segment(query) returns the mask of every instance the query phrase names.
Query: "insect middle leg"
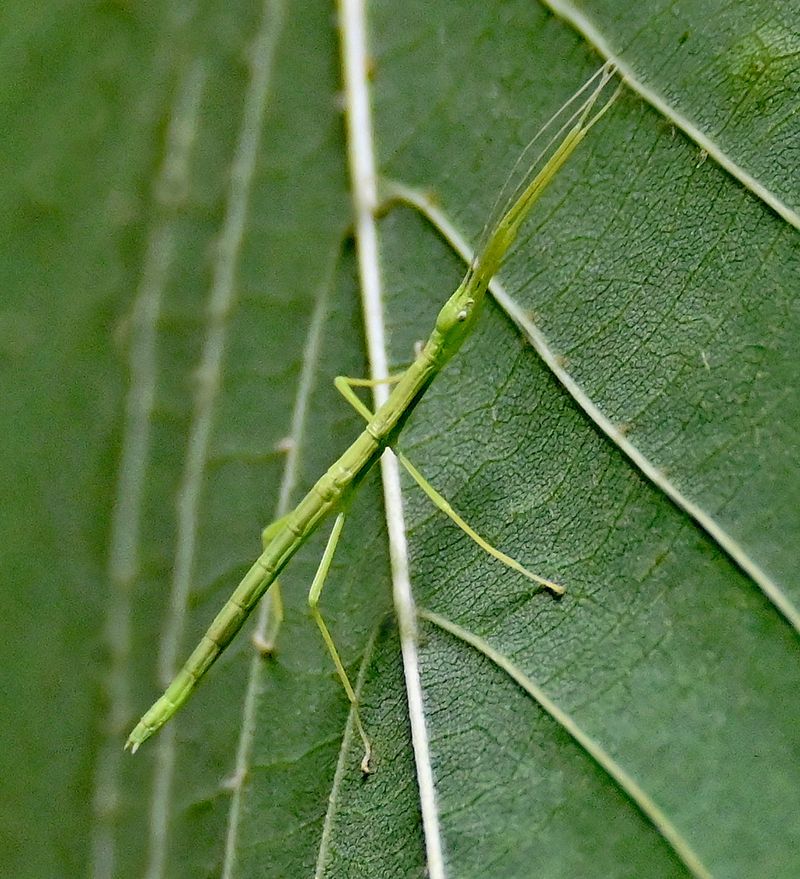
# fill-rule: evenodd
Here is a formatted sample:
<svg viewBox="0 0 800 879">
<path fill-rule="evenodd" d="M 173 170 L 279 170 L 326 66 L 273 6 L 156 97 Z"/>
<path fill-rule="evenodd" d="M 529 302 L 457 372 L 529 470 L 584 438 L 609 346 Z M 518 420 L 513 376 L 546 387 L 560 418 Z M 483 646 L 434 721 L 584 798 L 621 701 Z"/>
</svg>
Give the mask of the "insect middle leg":
<svg viewBox="0 0 800 879">
<path fill-rule="evenodd" d="M 371 745 L 364 729 L 359 713 L 357 696 L 347 674 L 329 630 L 318 607 L 319 599 L 332 562 L 345 519 L 345 514 L 341 511 L 336 519 L 308 595 L 308 602 L 311 613 L 320 631 L 352 708 L 354 721 L 364 746 L 364 754 L 361 764 L 361 771 L 367 775 L 371 770 L 369 764 L 371 753 Z"/>
</svg>

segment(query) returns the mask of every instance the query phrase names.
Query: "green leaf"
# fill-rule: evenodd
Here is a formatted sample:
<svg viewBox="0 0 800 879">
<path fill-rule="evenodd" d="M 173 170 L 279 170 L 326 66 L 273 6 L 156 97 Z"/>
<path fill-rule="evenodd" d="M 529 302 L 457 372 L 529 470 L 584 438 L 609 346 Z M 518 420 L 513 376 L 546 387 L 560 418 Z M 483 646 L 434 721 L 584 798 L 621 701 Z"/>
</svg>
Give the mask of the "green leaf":
<svg viewBox="0 0 800 879">
<path fill-rule="evenodd" d="M 347 701 L 304 603 L 327 534 L 316 534 L 281 578 L 288 610 L 275 657 L 260 660 L 243 632 L 180 714 L 132 759 L 121 751 L 127 732 L 193 645 L 258 551 L 260 528 L 295 502 L 363 427 L 332 386 L 333 375 L 370 373 L 359 270 L 352 239 L 348 159 L 364 157 L 345 137 L 341 33 L 351 38 L 353 22 L 323 5 L 264 3 L 4 6 L 0 103 L 5 161 L 0 349 L 5 503 L 0 517 L 7 650 L 0 683 L 13 733 L 0 751 L 2 860 L 13 876 L 424 877 L 793 877 L 798 873 L 800 777 L 797 548 L 800 543 L 795 435 L 800 421 L 794 354 L 798 323 L 796 43 L 789 4 L 572 5 L 488 4 L 373 3 L 368 10 L 374 145 L 379 175 L 437 198 L 427 212 L 394 205 L 377 223 L 389 368 L 403 368 L 463 272 L 463 261 L 431 221 L 440 216 L 473 247 L 516 156 L 540 125 L 609 56 L 630 76 L 630 86 L 555 181 L 528 224 L 475 334 L 426 394 L 401 437 L 401 448 L 479 534 L 568 591 L 559 602 L 483 554 L 405 478 L 401 497 L 419 638 L 397 624 L 403 548 L 386 537 L 400 510 L 384 498 L 378 469 L 360 486 L 321 604 L 361 698 L 363 719 L 374 744 L 374 773 L 363 780 Z"/>
</svg>

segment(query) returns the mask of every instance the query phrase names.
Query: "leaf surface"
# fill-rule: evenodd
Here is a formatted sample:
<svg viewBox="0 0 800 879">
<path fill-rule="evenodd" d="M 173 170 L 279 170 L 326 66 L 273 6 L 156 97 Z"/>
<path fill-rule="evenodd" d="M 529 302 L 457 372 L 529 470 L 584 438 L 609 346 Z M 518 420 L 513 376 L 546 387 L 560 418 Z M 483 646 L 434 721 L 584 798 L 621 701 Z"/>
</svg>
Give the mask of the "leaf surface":
<svg viewBox="0 0 800 879">
<path fill-rule="evenodd" d="M 5 119 L 4 304 L 0 315 L 5 459 L 3 525 L 4 617 L 13 636 L 2 679 L 16 727 L 3 758 L 3 861 L 15 875 L 424 877 L 429 876 L 792 877 L 797 874 L 800 725 L 796 562 L 800 525 L 794 439 L 800 419 L 793 356 L 799 326 L 795 93 L 792 34 L 785 3 L 677 8 L 644 3 L 623 18 L 613 3 L 546 8 L 532 4 L 372 4 L 368 9 L 374 144 L 380 177 L 436 195 L 436 211 L 473 246 L 517 155 L 539 126 L 610 53 L 633 82 L 536 207 L 475 335 L 429 390 L 401 437 L 401 448 L 472 526 L 501 549 L 568 589 L 558 602 L 481 552 L 405 478 L 401 496 L 420 638 L 397 631 L 386 520 L 399 512 L 384 501 L 377 469 L 360 487 L 321 604 L 360 695 L 376 771 L 365 780 L 347 703 L 304 603 L 327 534 L 316 534 L 281 578 L 288 609 L 276 656 L 259 660 L 243 632 L 177 718 L 131 760 L 120 752 L 125 733 L 195 642 L 257 552 L 261 527 L 293 505 L 361 429 L 360 419 L 333 390 L 332 376 L 369 373 L 347 166 L 339 35 L 328 8 L 268 0 L 264 5 L 199 3 L 36 10 L 9 3 L 0 102 Z M 463 272 L 463 261 L 422 211 L 396 205 L 377 221 L 389 366 L 402 369 Z M 411 731 L 407 687 L 410 656 L 418 661 L 427 744 Z M 436 795 L 420 804 L 420 779 L 429 771 Z"/>
</svg>

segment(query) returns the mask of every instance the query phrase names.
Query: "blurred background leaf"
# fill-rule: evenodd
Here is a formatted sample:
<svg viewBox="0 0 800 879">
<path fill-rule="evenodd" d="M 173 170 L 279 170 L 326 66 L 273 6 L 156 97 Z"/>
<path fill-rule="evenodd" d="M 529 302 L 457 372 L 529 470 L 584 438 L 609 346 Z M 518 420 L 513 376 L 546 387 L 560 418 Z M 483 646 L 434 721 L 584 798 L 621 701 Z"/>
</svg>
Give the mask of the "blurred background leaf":
<svg viewBox="0 0 800 879">
<path fill-rule="evenodd" d="M 499 4 L 373 3 L 368 7 L 376 149 L 383 176 L 436 194 L 441 210 L 474 243 L 516 155 L 541 124 L 607 56 L 621 61 L 633 84 L 538 209 L 504 275 L 509 304 L 491 307 L 475 337 L 429 392 L 403 436 L 402 447 L 474 527 L 529 566 L 569 587 L 558 604 L 487 558 L 408 484 L 405 499 L 415 599 L 479 638 L 544 691 L 659 808 L 676 835 L 658 833 L 646 809 L 489 657 L 430 623 L 421 623 L 420 660 L 442 847 L 450 876 L 797 876 L 800 792 L 796 561 L 800 529 L 795 438 L 800 421 L 794 352 L 798 335 L 797 33 L 789 3 L 542 6 L 522 1 Z M 277 657 L 264 663 L 240 637 L 181 715 L 132 760 L 120 752 L 125 735 L 258 551 L 259 529 L 303 492 L 361 428 L 330 383 L 336 373 L 367 374 L 350 220 L 336 18 L 327 4 L 186 3 L 6 3 L 1 14 L 0 152 L 4 158 L 0 319 L 3 621 L 2 861 L 12 876 L 303 876 L 424 876 L 425 846 L 395 623 L 380 482 L 370 477 L 353 508 L 323 602 L 348 666 L 359 680 L 377 771 L 363 782 L 344 697 L 304 606 L 324 535 L 303 550 L 283 579 L 289 607 Z M 398 207 L 379 222 L 390 360 L 402 368 L 464 266 L 418 213 Z M 534 319 L 554 360 L 544 367 L 519 321 Z"/>
</svg>

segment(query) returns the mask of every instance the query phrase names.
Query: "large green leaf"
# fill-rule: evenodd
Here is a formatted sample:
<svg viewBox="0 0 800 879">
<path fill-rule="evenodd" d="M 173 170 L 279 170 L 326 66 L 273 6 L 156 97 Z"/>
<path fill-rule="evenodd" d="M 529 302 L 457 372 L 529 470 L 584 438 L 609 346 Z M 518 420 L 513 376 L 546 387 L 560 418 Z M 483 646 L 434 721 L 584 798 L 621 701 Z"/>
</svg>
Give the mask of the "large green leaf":
<svg viewBox="0 0 800 879">
<path fill-rule="evenodd" d="M 558 178 L 528 226 L 476 334 L 424 397 L 400 445 L 460 513 L 492 542 L 568 589 L 557 602 L 486 556 L 404 479 L 401 497 L 419 638 L 397 623 L 404 548 L 386 537 L 401 512 L 372 474 L 351 510 L 322 605 L 360 693 L 376 771 L 364 781 L 348 706 L 304 603 L 326 535 L 305 546 L 283 578 L 288 611 L 275 658 L 259 660 L 243 633 L 180 715 L 132 759 L 120 751 L 126 734 L 258 552 L 260 528 L 298 498 L 362 427 L 331 386 L 333 375 L 369 373 L 358 266 L 350 235 L 352 190 L 343 120 L 340 34 L 328 5 L 188 2 L 181 4 L 6 4 L 2 13 L 3 297 L 0 312 L 4 481 L 2 540 L 7 655 L 1 664 L 8 737 L 2 749 L 2 861 L 12 876 L 303 876 L 472 877 L 795 877 L 800 867 L 800 683 L 797 567 L 799 474 L 793 450 L 800 414 L 793 359 L 798 327 L 796 43 L 789 4 L 584 5 L 512 3 L 374 3 L 368 7 L 374 144 L 380 176 L 436 196 L 436 208 L 395 207 L 378 221 L 387 359 L 402 368 L 463 271 L 463 261 L 431 222 L 440 219 L 474 243 L 517 154 L 549 114 L 609 55 L 631 76 L 631 86 Z"/>
</svg>

